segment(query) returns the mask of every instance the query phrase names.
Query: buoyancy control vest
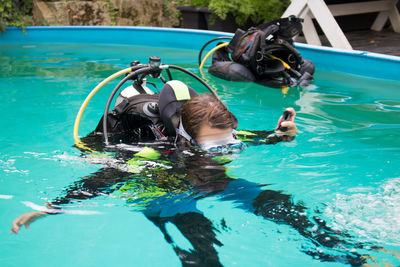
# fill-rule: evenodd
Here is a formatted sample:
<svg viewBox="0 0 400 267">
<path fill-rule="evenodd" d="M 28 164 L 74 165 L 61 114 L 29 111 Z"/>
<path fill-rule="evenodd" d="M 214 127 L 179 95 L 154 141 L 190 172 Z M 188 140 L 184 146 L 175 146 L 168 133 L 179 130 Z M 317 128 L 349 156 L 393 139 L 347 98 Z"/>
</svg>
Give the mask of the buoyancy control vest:
<svg viewBox="0 0 400 267">
<path fill-rule="evenodd" d="M 292 86 L 298 85 L 304 86 L 309 84 L 315 69 L 312 62 L 303 58 L 293 44 L 293 37 L 302 31 L 301 19 L 291 16 L 292 17 L 278 19 L 249 29 L 245 31 L 238 29 L 232 39 L 227 46 L 215 51 L 212 58 L 212 65 L 208 71 L 213 75 L 227 80 L 238 81 L 251 81 L 273 87 Z"/>
<path fill-rule="evenodd" d="M 112 142 L 119 141 L 125 142 L 140 141 L 148 141 L 161 140 L 175 137 L 176 133 L 175 129 L 179 127 L 180 114 L 180 110 L 183 104 L 188 100 L 197 95 L 194 90 L 182 82 L 177 80 L 171 80 L 164 84 L 163 88 L 159 94 L 154 93 L 143 84 L 141 85 L 141 89 L 138 89 L 138 85 L 129 87 L 121 91 L 116 101 L 115 108 L 107 113 L 107 126 L 111 139 L 116 139 Z M 94 132 L 100 134 L 103 132 L 103 118 L 101 118 Z"/>
</svg>

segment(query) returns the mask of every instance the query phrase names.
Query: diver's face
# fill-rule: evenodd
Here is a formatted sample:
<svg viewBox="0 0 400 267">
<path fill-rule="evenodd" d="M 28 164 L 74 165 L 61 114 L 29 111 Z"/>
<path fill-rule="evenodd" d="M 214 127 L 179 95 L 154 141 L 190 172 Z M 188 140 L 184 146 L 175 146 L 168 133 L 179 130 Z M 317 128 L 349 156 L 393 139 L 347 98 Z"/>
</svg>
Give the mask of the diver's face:
<svg viewBox="0 0 400 267">
<path fill-rule="evenodd" d="M 200 128 L 199 133 L 197 136 L 196 141 L 199 145 L 212 141 L 217 140 L 221 140 L 232 137 L 232 133 L 233 129 L 229 127 L 229 128 L 222 129 L 210 127 L 209 125 L 205 124 L 203 124 Z"/>
<path fill-rule="evenodd" d="M 243 142 L 239 140 L 234 137 L 233 130 L 231 127 L 222 129 L 214 128 L 207 125 L 203 125 L 200 129 L 199 134 L 196 139 L 196 141 L 200 148 L 211 153 L 227 153 L 232 152 L 239 151 L 245 148 L 247 146 Z"/>
</svg>

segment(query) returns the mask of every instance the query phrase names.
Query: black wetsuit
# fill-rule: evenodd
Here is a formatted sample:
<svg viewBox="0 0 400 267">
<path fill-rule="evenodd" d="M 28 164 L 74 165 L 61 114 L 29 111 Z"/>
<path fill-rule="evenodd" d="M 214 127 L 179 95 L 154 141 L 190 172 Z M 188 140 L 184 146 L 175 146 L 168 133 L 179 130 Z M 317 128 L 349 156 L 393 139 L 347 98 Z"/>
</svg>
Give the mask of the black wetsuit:
<svg viewBox="0 0 400 267">
<path fill-rule="evenodd" d="M 212 195 L 218 195 L 220 201 L 235 201 L 237 207 L 265 218 L 278 224 L 285 224 L 290 226 L 311 242 L 312 246 L 303 247 L 303 252 L 321 261 L 341 262 L 357 266 L 364 264 L 366 260 L 358 253 L 343 249 L 353 246 L 345 241 L 345 237 L 329 228 L 323 221 L 316 217 L 308 218 L 305 212 L 306 208 L 300 203 L 293 203 L 291 195 L 285 194 L 280 191 L 265 189 L 265 185 L 256 184 L 243 179 L 234 179 L 228 176 L 224 164 L 217 162 L 209 155 L 197 149 L 186 148 L 180 149 L 166 143 L 152 147 L 161 152 L 155 162 L 169 162 L 172 168 L 156 169 L 147 165 L 139 172 L 134 173 L 111 166 L 105 167 L 94 173 L 75 182 L 67 188 L 64 195 L 55 199 L 52 203 L 58 205 L 93 198 L 100 195 L 109 194 L 116 194 L 120 191 L 133 193 L 155 187 L 159 188 L 159 192 L 152 197 L 147 194 L 146 199 L 141 199 L 140 196 L 127 201 L 131 206 L 136 204 L 141 207 L 146 217 L 158 227 L 181 261 L 183 266 L 221 266 L 215 246 L 224 246 L 216 237 L 216 226 L 196 208 L 196 200 Z M 193 250 L 185 250 L 174 243 L 166 228 L 167 223 L 173 223 L 193 246 Z M 270 132 L 259 132 L 250 136 L 255 144 L 279 142 L 279 138 L 266 139 Z M 135 157 L 133 152 L 120 150 L 115 157 L 120 161 L 128 161 Z M 90 146 L 100 148 L 98 135 L 84 139 Z M 321 251 L 320 247 L 331 248 L 335 250 L 334 255 Z M 224 220 L 220 222 L 222 228 L 229 228 Z M 185 195 L 184 205 L 179 206 L 180 201 Z M 316 226 L 320 230 L 317 232 L 309 230 Z M 184 149 L 189 149 L 191 153 L 182 153 Z"/>
</svg>

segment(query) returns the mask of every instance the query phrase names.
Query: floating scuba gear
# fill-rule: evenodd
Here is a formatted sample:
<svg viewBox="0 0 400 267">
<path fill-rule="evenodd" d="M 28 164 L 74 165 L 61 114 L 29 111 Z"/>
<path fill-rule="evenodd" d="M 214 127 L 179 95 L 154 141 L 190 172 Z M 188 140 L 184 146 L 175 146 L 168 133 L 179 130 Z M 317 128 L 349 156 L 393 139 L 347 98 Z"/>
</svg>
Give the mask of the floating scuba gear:
<svg viewBox="0 0 400 267">
<path fill-rule="evenodd" d="M 238 29 L 233 37 L 229 42 L 220 43 L 213 49 L 201 61 L 201 55 L 205 47 L 214 41 L 224 39 L 220 37 L 210 40 L 201 49 L 199 55 L 199 64 L 201 69 L 208 57 L 212 54 L 212 64 L 209 69 L 210 74 L 226 80 L 237 81 L 250 81 L 273 87 L 292 86 L 305 86 L 309 84 L 315 69 L 312 62 L 303 58 L 293 45 L 293 37 L 301 32 L 302 27 L 301 22 L 303 20 L 290 15 L 290 17 L 278 19 L 249 29 L 245 31 Z"/>
<path fill-rule="evenodd" d="M 187 74 L 196 79 L 208 89 L 215 97 L 219 98 L 215 91 L 206 83 L 196 75 L 185 69 L 174 65 L 168 65 L 161 63 L 161 59 L 157 57 L 150 57 L 149 64 L 142 64 L 138 61 L 133 61 L 130 68 L 125 69 L 114 74 L 104 80 L 92 90 L 83 103 L 77 115 L 74 126 L 74 138 L 76 144 L 81 143 L 78 136 L 78 131 L 81 118 L 84 110 L 91 99 L 97 92 L 101 88 L 110 81 L 124 74 L 127 74 L 117 85 L 110 94 L 102 117 L 93 134 L 102 134 L 106 145 L 109 145 L 109 129 L 111 133 L 120 133 L 128 135 L 132 138 L 141 137 L 148 135 L 152 135 L 156 140 L 175 135 L 174 128 L 176 116 L 178 119 L 181 105 L 193 96 L 197 94 L 193 89 L 187 88 L 188 92 L 185 96 L 185 85 L 173 80 L 170 69 L 174 69 Z M 159 78 L 165 85 L 159 94 L 154 92 L 146 86 L 146 77 Z M 118 96 L 114 110 L 109 111 L 112 100 L 124 83 L 133 79 L 133 85 L 123 90 Z M 170 81 L 168 81 L 161 75 L 165 69 Z M 163 100 L 159 102 L 159 96 L 163 96 Z"/>
</svg>

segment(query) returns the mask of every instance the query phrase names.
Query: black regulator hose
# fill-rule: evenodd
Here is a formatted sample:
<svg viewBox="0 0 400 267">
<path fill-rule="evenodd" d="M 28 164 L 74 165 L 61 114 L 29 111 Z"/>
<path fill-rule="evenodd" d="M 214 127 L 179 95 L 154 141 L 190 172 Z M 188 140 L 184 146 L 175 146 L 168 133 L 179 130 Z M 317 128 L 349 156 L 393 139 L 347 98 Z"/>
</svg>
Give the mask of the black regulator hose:
<svg viewBox="0 0 400 267">
<path fill-rule="evenodd" d="M 188 74 L 199 81 L 202 84 L 218 99 L 220 99 L 216 92 L 205 82 L 199 77 L 191 72 L 181 67 L 173 65 L 167 65 L 172 69 L 176 69 L 181 71 L 187 74 Z"/>
<path fill-rule="evenodd" d="M 166 70 L 169 80 L 173 80 L 172 75 L 169 69 L 166 69 Z"/>
<path fill-rule="evenodd" d="M 213 39 L 212 39 L 205 43 L 201 49 L 199 53 L 199 55 L 198 60 L 200 66 L 201 64 L 202 59 L 201 61 L 201 59 L 203 50 L 205 49 L 207 45 L 214 41 L 219 40 L 229 39 L 230 40 L 233 38 L 231 37 L 218 37 Z"/>
</svg>

